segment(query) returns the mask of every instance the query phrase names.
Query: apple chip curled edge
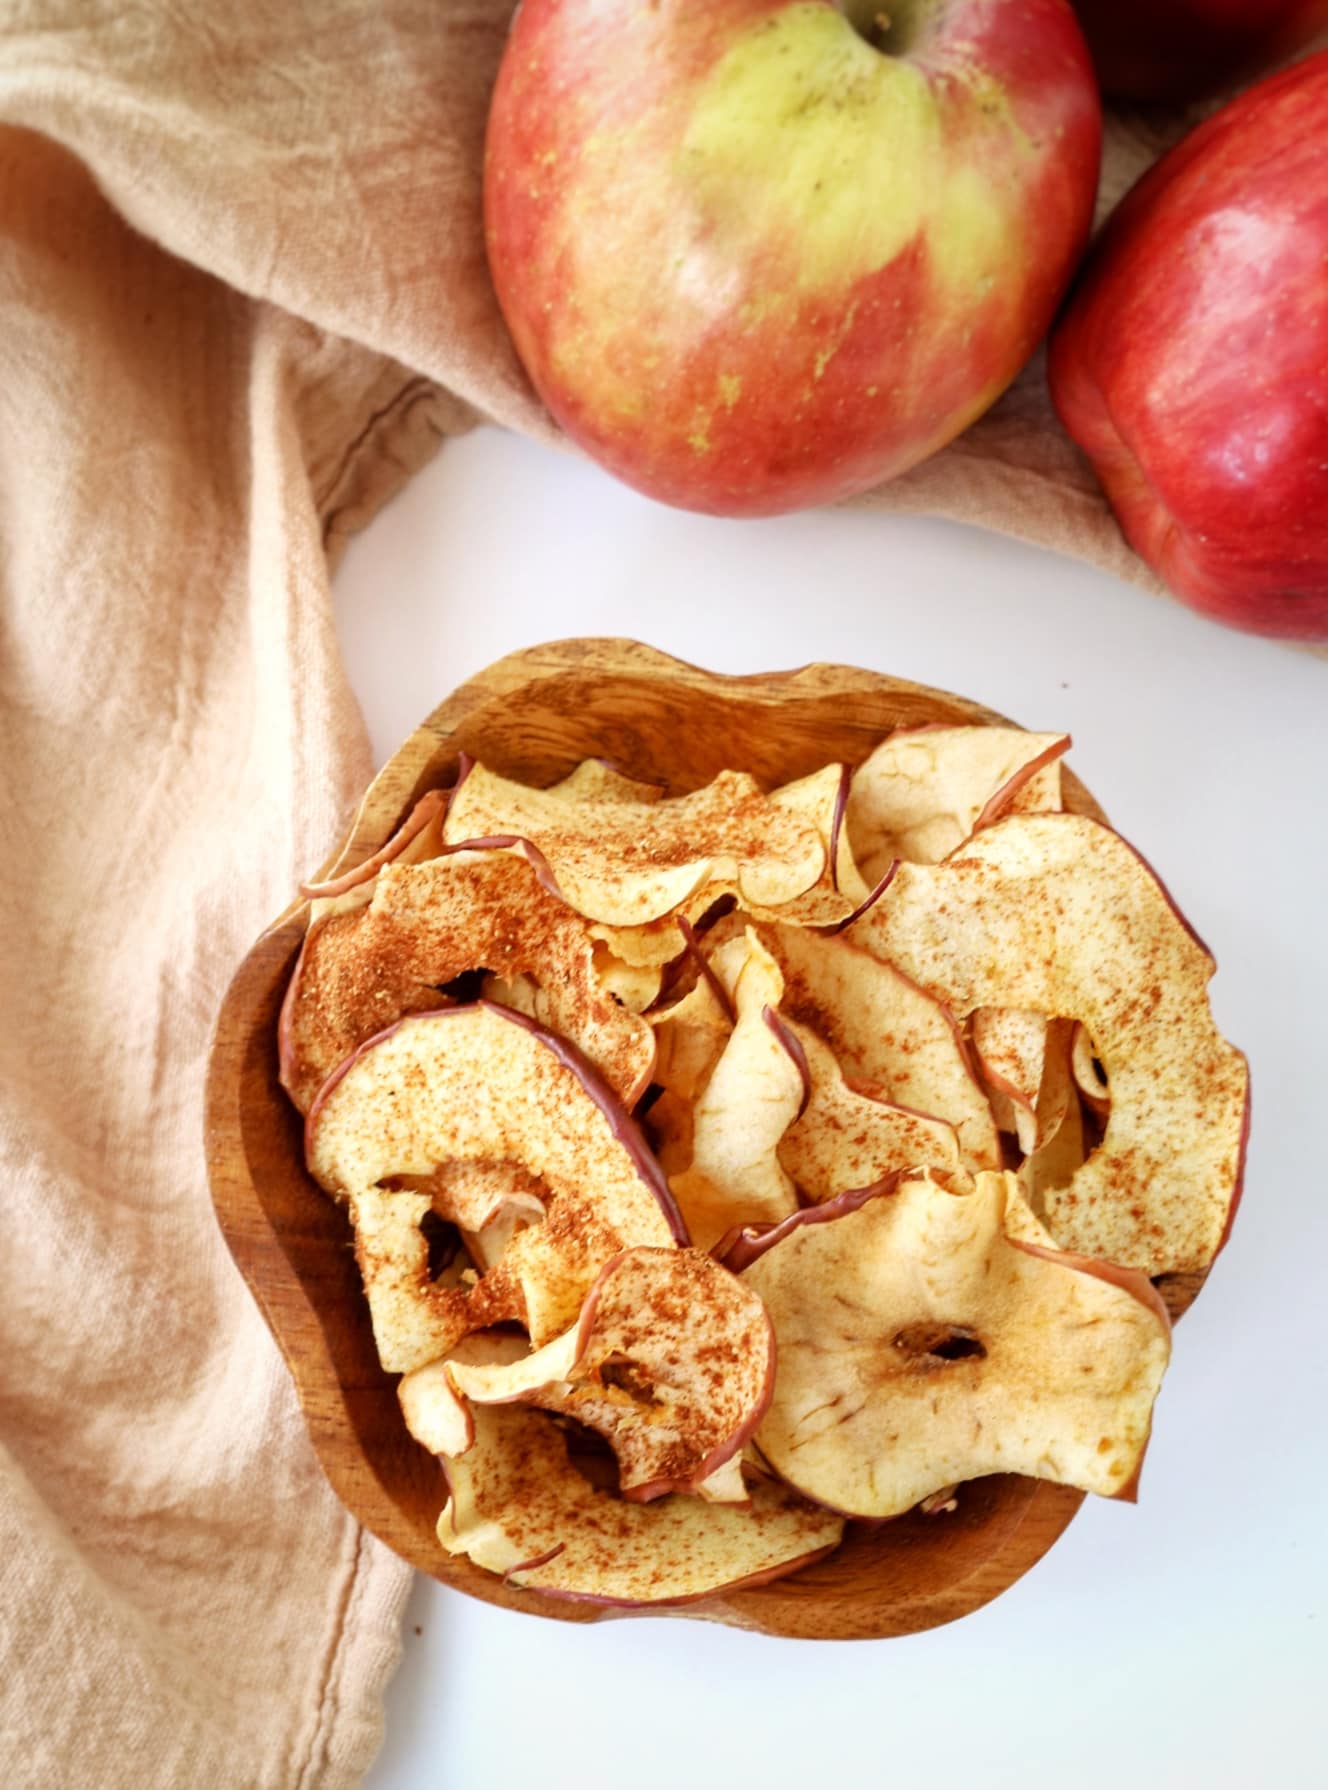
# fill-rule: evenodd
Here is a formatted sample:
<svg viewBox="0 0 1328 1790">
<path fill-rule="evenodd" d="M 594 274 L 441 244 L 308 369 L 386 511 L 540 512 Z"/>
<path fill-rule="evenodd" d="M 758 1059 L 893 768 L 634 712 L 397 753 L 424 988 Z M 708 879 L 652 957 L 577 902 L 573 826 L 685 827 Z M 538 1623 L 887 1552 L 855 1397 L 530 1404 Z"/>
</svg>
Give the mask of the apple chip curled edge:
<svg viewBox="0 0 1328 1790">
<path fill-rule="evenodd" d="M 1045 1192 L 1045 1223 L 1060 1247 L 1158 1274 L 1207 1268 L 1225 1239 L 1241 1178 L 1248 1113 L 1248 1074 L 1244 1057 L 1217 1032 L 1206 993 L 1215 966 L 1143 859 L 1110 828 L 1078 814 L 1010 816 L 969 841 L 962 851 L 937 866 L 903 864 L 881 898 L 846 934 L 894 963 L 962 1017 L 983 1006 L 1010 1006 L 1083 1022 L 1105 1069 L 1111 1101 L 1103 1138 L 1068 1183 Z"/>
<path fill-rule="evenodd" d="M 797 1209 L 797 1192 L 777 1153 L 780 1141 L 805 1104 L 809 1092 L 803 1064 L 765 1017 L 781 1000 L 785 986 L 778 965 L 750 927 L 744 935 L 728 940 L 711 961 L 734 1007 L 737 1019 L 692 1110 L 692 1162 L 669 1182 L 695 1243 L 708 1249 L 735 1226 L 777 1221 Z"/>
<path fill-rule="evenodd" d="M 826 867 L 826 849 L 816 825 L 797 812 L 784 809 L 743 772 L 721 772 L 709 785 L 688 795 L 646 802 L 605 798 L 591 802 L 570 799 L 556 787 L 540 791 L 508 781 L 476 763 L 458 785 L 445 818 L 444 839 L 449 847 L 496 837 L 524 841 L 536 849 L 563 900 L 586 918 L 619 928 L 638 927 L 667 916 L 706 885 L 735 886 L 743 898 L 764 906 L 779 906 L 814 888 Z"/>
<path fill-rule="evenodd" d="M 953 1125 L 963 1164 L 971 1170 L 1000 1168 L 1001 1146 L 990 1104 L 971 1067 L 954 1015 L 934 996 L 889 963 L 860 948 L 856 935 L 861 921 L 838 937 L 823 937 L 792 925 L 760 925 L 759 936 L 779 967 L 785 989 L 780 1007 L 785 1018 L 814 1030 L 831 1048 L 847 1077 L 870 1088 L 878 1097 Z"/>
<path fill-rule="evenodd" d="M 899 730 L 887 737 L 853 773 L 847 801 L 846 831 L 851 852 L 869 886 L 878 882 L 895 859 L 926 863 L 941 861 L 979 829 L 1005 813 L 1037 777 L 1046 772 L 1035 797 L 1053 808 L 1060 808 L 1059 761 L 1071 743 L 1068 735 L 1038 734 L 1002 726 L 958 726 Z"/>
<path fill-rule="evenodd" d="M 311 924 L 287 992 L 278 1029 L 281 1080 L 300 1110 L 306 1112 L 326 1076 L 360 1043 L 408 1013 L 438 1009 L 447 1003 L 440 987 L 464 972 L 483 968 L 511 981 L 533 974 L 551 1028 L 576 1042 L 630 1107 L 649 1081 L 654 1054 L 653 1033 L 647 1021 L 626 1008 L 599 976 L 595 945 L 581 920 L 541 886 L 532 868 L 521 858 L 494 851 L 431 859 L 415 865 L 387 864 L 379 871 L 369 904 Z"/>
<path fill-rule="evenodd" d="M 774 1398 L 756 1437 L 759 1449 L 788 1483 L 847 1516 L 886 1517 L 902 1513 L 941 1488 L 990 1473 L 1019 1472 L 1111 1496 L 1132 1495 L 1150 1427 L 1152 1406 L 1169 1356 L 1170 1332 L 1165 1306 L 1145 1276 L 1053 1250 L 1010 1174 L 982 1172 L 969 1192 L 954 1193 L 926 1178 L 896 1181 L 804 1210 L 763 1237 L 738 1237 L 725 1257 L 761 1295 L 775 1325 L 779 1362 Z"/>
<path fill-rule="evenodd" d="M 363 1046 L 325 1083 L 306 1121 L 306 1156 L 311 1173 L 327 1191 L 350 1202 L 375 1330 L 381 1343 L 389 1296 L 393 1315 L 407 1307 L 414 1327 L 409 1362 L 394 1355 L 383 1364 L 400 1372 L 430 1360 L 418 1331 L 426 1311 L 433 1315 L 433 1356 L 442 1355 L 466 1332 L 509 1319 L 525 1325 L 537 1347 L 574 1322 L 598 1271 L 612 1256 L 639 1243 L 667 1248 L 689 1242 L 666 1181 L 634 1123 L 590 1065 L 570 1044 L 513 1011 L 480 1003 L 407 1018 Z M 544 1221 L 515 1231 L 495 1266 L 470 1288 L 437 1287 L 427 1277 L 427 1248 L 417 1226 L 430 1205 L 429 1195 L 383 1188 L 395 1177 L 429 1177 L 442 1163 L 473 1160 L 520 1165 L 543 1189 Z M 384 1241 L 369 1243 L 364 1233 L 387 1225 Z"/>
<path fill-rule="evenodd" d="M 668 1493 L 697 1490 L 737 1457 L 768 1406 L 774 1382 L 775 1344 L 769 1318 L 759 1297 L 702 1251 L 635 1248 L 615 1257 L 601 1270 L 573 1329 L 526 1357 L 495 1366 L 450 1360 L 447 1373 L 454 1389 L 474 1404 L 526 1403 L 570 1417 L 603 1436 L 618 1459 L 620 1492 L 628 1499 L 645 1502 Z M 732 1496 L 746 1501 L 740 1470 L 733 1479 Z"/>
<path fill-rule="evenodd" d="M 613 1605 L 668 1605 L 686 1603 L 717 1592 L 761 1584 L 795 1571 L 832 1551 L 842 1538 L 843 1520 L 772 1481 L 756 1480 L 749 1504 L 739 1507 L 679 1495 L 638 1504 L 591 1485 L 570 1461 L 565 1437 L 552 1416 L 518 1405 L 473 1408 L 474 1442 L 461 1457 L 443 1459 L 450 1495 L 437 1524 L 439 1539 L 449 1554 L 463 1554 L 515 1585 L 554 1596 Z"/>
</svg>

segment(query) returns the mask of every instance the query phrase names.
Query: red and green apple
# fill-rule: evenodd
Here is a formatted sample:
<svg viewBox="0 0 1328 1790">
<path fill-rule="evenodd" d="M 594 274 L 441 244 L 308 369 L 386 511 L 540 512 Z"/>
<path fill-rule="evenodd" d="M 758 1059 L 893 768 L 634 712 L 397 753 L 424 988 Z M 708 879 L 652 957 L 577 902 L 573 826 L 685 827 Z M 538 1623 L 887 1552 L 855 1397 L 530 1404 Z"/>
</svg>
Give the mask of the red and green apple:
<svg viewBox="0 0 1328 1790">
<path fill-rule="evenodd" d="M 747 0 L 667 0 L 606 6 L 595 0 L 523 0 L 500 73 L 489 118 L 485 183 L 487 249 L 499 299 L 523 363 L 554 417 L 587 452 L 628 483 L 668 503 L 724 515 L 764 515 L 844 498 L 900 473 L 951 440 L 1003 393 L 1043 337 L 1087 239 L 1099 169 L 1101 120 L 1096 78 L 1068 0 Z"/>
</svg>

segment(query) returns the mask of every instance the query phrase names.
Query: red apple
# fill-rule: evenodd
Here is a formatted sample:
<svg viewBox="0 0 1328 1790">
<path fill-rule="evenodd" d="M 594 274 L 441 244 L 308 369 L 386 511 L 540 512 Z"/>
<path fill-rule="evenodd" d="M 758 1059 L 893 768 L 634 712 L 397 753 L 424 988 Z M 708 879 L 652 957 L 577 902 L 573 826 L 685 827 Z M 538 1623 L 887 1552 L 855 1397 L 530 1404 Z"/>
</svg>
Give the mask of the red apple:
<svg viewBox="0 0 1328 1790">
<path fill-rule="evenodd" d="M 1183 99 L 1210 91 L 1254 61 L 1266 62 L 1296 49 L 1328 26 L 1328 0 L 1073 0 L 1105 91 L 1109 96 L 1134 100 Z"/>
<path fill-rule="evenodd" d="M 569 435 L 618 476 L 659 499 L 713 513 L 756 516 L 844 498 L 898 473 L 947 443 L 1000 396 L 1042 337 L 1086 240 L 1100 163 L 1100 107 L 1090 61 L 1067 0 L 762 0 L 658 0 L 646 7 L 587 0 L 523 0 L 500 73 L 489 119 L 485 191 L 489 263 L 516 346 L 540 394 Z"/>
<path fill-rule="evenodd" d="M 1328 53 L 1321 53 L 1251 88 L 1184 140 L 1134 188 L 1112 219 L 1051 347 L 1051 391 L 1061 419 L 1092 460 L 1128 540 L 1180 598 L 1223 621 L 1249 631 L 1307 640 L 1328 638 Z"/>
</svg>

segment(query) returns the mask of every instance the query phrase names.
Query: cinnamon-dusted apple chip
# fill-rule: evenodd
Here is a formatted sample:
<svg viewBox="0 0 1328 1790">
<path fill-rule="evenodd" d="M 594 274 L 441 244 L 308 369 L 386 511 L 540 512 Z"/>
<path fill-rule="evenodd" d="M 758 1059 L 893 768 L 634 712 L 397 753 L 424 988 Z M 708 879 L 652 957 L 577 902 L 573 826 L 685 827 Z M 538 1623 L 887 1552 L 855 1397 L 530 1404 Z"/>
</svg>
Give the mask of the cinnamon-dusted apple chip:
<svg viewBox="0 0 1328 1790">
<path fill-rule="evenodd" d="M 516 1585 L 558 1596 L 609 1604 L 662 1605 L 683 1603 L 723 1590 L 764 1583 L 805 1566 L 835 1548 L 842 1536 L 842 1519 L 770 1481 L 753 1483 L 750 1503 L 736 1508 L 694 1497 L 669 1497 L 643 1504 L 622 1499 L 589 1483 L 569 1459 L 566 1439 L 552 1416 L 519 1406 L 473 1408 L 474 1443 L 461 1457 L 444 1459 L 451 1494 L 438 1523 L 439 1538 L 448 1553 L 463 1554 Z"/>
<path fill-rule="evenodd" d="M 541 1020 L 580 1047 L 630 1107 L 650 1080 L 654 1046 L 650 1024 L 627 1008 L 601 980 L 593 943 L 580 919 L 542 887 L 526 861 L 501 852 L 437 858 L 418 865 L 383 867 L 367 908 L 331 917 L 310 928 L 285 1001 L 279 1034 L 282 1084 L 305 1112 L 322 1082 L 355 1046 L 404 1015 L 444 1006 L 442 987 L 463 972 L 484 968 L 516 984 L 527 974 L 537 983 L 536 1009 Z"/>
<path fill-rule="evenodd" d="M 688 1242 L 666 1181 L 633 1121 L 574 1047 L 509 1009 L 481 1004 L 407 1018 L 365 1045 L 325 1084 L 307 1118 L 306 1149 L 310 1171 L 329 1192 L 350 1199 L 362 1261 L 370 1249 L 379 1270 L 365 1275 L 372 1310 L 376 1285 L 390 1288 L 394 1312 L 412 1298 L 428 1314 L 436 1337 L 451 1323 L 454 1341 L 468 1331 L 510 1319 L 524 1324 L 537 1347 L 574 1322 L 599 1268 L 623 1248 Z M 546 1191 L 544 1221 L 516 1230 L 496 1264 L 471 1288 L 439 1289 L 427 1283 L 423 1247 L 411 1244 L 407 1226 L 418 1225 L 431 1203 L 429 1194 L 383 1191 L 383 1183 L 402 1176 L 426 1177 L 453 1160 L 520 1164 Z M 392 1217 L 389 1237 L 380 1229 Z"/>
<path fill-rule="evenodd" d="M 963 1165 L 972 1170 L 1002 1166 L 1001 1148 L 990 1105 L 970 1066 L 954 1015 L 895 967 L 862 950 L 854 943 L 859 923 L 838 938 L 824 938 L 792 925 L 761 926 L 759 935 L 780 968 L 785 990 L 779 1007 L 784 1016 L 815 1031 L 829 1044 L 846 1075 L 890 1102 L 948 1122 L 956 1129 Z"/>
<path fill-rule="evenodd" d="M 990 1473 L 1017 1472 L 1115 1496 L 1131 1494 L 1149 1433 L 1152 1405 L 1169 1356 L 1169 1327 L 1164 1304 L 1144 1276 L 1056 1252 L 1022 1199 L 1013 1175 L 983 1172 L 970 1192 L 954 1194 L 927 1179 L 908 1180 L 805 1209 L 765 1238 L 739 1240 L 726 1258 L 762 1296 L 775 1326 L 779 1361 L 774 1398 L 757 1435 L 757 1446 L 788 1483 L 845 1514 L 888 1518 L 944 1487 Z"/>
<path fill-rule="evenodd" d="M 766 1010 L 778 1007 L 785 986 L 777 964 L 751 929 L 722 947 L 711 961 L 728 989 L 738 1019 L 693 1109 L 691 1164 L 670 1182 L 694 1243 L 707 1249 L 735 1226 L 778 1220 L 797 1208 L 796 1189 L 777 1157 L 780 1139 L 799 1114 L 808 1093 L 802 1064 L 765 1020 Z"/>
<path fill-rule="evenodd" d="M 1066 735 L 1028 733 L 1016 728 L 972 726 L 899 731 L 887 738 L 852 774 L 845 821 L 851 851 L 868 885 L 877 883 L 895 859 L 926 864 L 941 861 L 980 828 L 1002 815 L 1030 780 L 1061 757 L 1072 743 Z M 1042 785 L 1039 795 L 1059 805 L 1059 783 Z"/>
<path fill-rule="evenodd" d="M 586 918 L 619 928 L 638 927 L 668 915 L 704 886 L 733 887 L 742 898 L 766 907 L 780 906 L 815 886 L 825 868 L 826 852 L 815 824 L 776 803 L 745 773 L 721 772 L 710 785 L 689 795 L 650 802 L 604 799 L 586 803 L 553 789 L 531 790 L 475 765 L 453 795 L 444 827 L 446 845 L 499 838 L 526 841 L 538 852 L 563 899 Z"/>
<path fill-rule="evenodd" d="M 795 1027 L 790 1031 L 806 1062 L 811 1091 L 805 1109 L 779 1142 L 777 1156 L 802 1197 L 817 1202 L 872 1183 L 900 1170 L 934 1167 L 949 1170 L 959 1168 L 959 1145 L 952 1125 L 887 1102 L 848 1084 L 831 1049 L 806 1027 Z M 774 1015 L 776 1031 L 788 1022 Z"/>
<path fill-rule="evenodd" d="M 572 1418 L 602 1435 L 617 1456 L 622 1496 L 644 1502 L 669 1492 L 695 1490 L 737 1456 L 767 1408 L 774 1381 L 774 1337 L 760 1298 L 701 1251 L 636 1248 L 616 1257 L 601 1270 L 573 1329 L 528 1356 L 500 1365 L 475 1365 L 455 1359 L 447 1365 L 453 1388 L 475 1404 L 526 1402 Z"/>
<path fill-rule="evenodd" d="M 1013 816 L 987 829 L 942 865 L 903 865 L 881 898 L 848 933 L 893 962 L 962 1016 L 983 1005 L 1005 1004 L 1079 1020 L 1089 1031 L 1110 1085 L 1110 1110 L 1103 1139 L 1066 1186 L 1046 1190 L 1045 1220 L 1059 1246 L 1156 1273 L 1206 1268 L 1224 1239 L 1242 1168 L 1248 1092 L 1246 1060 L 1217 1033 L 1205 990 L 1215 966 L 1140 857 L 1114 831 L 1084 816 L 1062 814 Z"/>
<path fill-rule="evenodd" d="M 1038 1128 L 1036 1113 L 1037 1098 L 1043 1075 L 1048 1023 L 1046 1015 L 1017 1008 L 996 1006 L 976 1008 L 970 1019 L 971 1041 L 981 1075 L 990 1090 L 992 1108 L 1000 1129 L 1016 1135 L 1021 1149 L 1027 1154 L 1036 1147 Z"/>
</svg>

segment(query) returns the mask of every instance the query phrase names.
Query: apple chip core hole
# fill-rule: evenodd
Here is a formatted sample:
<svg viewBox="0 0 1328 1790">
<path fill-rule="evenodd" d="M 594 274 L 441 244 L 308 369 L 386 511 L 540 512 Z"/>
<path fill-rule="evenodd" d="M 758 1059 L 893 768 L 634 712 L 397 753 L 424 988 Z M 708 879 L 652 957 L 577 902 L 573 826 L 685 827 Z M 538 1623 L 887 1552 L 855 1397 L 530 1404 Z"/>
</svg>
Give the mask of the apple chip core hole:
<svg viewBox="0 0 1328 1790">
<path fill-rule="evenodd" d="M 597 1375 L 601 1385 L 621 1391 L 636 1404 L 645 1407 L 657 1405 L 660 1401 L 647 1374 L 639 1364 L 626 1355 L 616 1354 L 608 1357 L 598 1366 Z"/>
<path fill-rule="evenodd" d="M 420 1219 L 419 1229 L 427 1244 L 427 1271 L 430 1282 L 436 1281 L 455 1261 L 458 1255 L 463 1253 L 463 1246 L 458 1228 L 435 1211 L 427 1209 Z"/>
<path fill-rule="evenodd" d="M 894 1348 L 913 1359 L 925 1364 L 931 1361 L 949 1362 L 970 1359 L 984 1359 L 988 1351 L 977 1333 L 966 1327 L 925 1320 L 902 1328 L 893 1339 Z"/>
</svg>

